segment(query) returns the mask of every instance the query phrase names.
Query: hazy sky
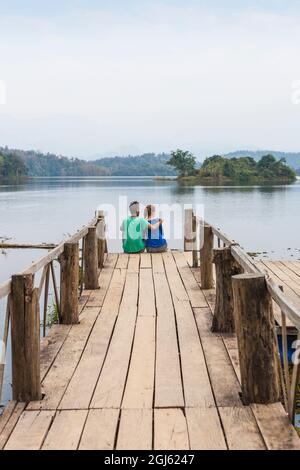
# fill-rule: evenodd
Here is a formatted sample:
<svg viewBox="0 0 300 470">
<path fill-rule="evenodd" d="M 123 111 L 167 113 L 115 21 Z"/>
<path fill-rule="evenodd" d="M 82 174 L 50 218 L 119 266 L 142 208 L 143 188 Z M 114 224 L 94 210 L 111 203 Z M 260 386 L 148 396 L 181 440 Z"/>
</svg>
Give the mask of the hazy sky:
<svg viewBox="0 0 300 470">
<path fill-rule="evenodd" d="M 256 148 L 292 151 L 300 151 L 300 1 L 187 0 L 72 0 L 0 0 L 0 145 L 27 149 L 32 148 L 61 154 L 88 157 L 96 155 L 168 151 L 177 147 L 189 149 L 200 156 L 242 148 Z M 6 89 L 6 104 L 2 104 L 5 85 Z"/>
</svg>

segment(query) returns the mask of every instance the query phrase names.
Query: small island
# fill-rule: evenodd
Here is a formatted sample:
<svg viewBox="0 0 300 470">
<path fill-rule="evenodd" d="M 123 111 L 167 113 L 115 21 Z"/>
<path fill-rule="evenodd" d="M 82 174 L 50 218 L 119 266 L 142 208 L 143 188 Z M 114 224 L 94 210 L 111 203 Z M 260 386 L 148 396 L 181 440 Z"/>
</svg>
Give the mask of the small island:
<svg viewBox="0 0 300 470">
<path fill-rule="evenodd" d="M 189 152 L 185 152 L 180 150 L 171 153 L 171 158 L 167 163 L 177 169 L 179 175 L 177 180 L 182 183 L 199 184 L 266 184 L 270 183 L 275 184 L 287 184 L 295 182 L 297 178 L 294 170 L 287 165 L 284 159 L 277 159 L 272 155 L 269 154 L 264 156 L 258 161 L 251 157 L 228 158 L 218 155 L 213 156 L 205 159 L 200 168 L 196 168 L 196 158 Z"/>
</svg>

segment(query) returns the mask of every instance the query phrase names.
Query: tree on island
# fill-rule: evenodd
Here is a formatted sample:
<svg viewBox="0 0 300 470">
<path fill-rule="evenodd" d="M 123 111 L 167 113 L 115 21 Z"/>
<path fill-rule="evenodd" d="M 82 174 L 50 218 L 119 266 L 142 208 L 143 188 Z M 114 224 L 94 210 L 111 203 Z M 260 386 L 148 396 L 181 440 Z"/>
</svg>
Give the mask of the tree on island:
<svg viewBox="0 0 300 470">
<path fill-rule="evenodd" d="M 171 153 L 171 157 L 169 161 L 167 161 L 167 164 L 174 167 L 178 172 L 180 176 L 180 177 L 189 176 L 193 175 L 195 172 L 196 158 L 191 152 L 178 149 L 176 151 L 172 151 Z"/>
</svg>

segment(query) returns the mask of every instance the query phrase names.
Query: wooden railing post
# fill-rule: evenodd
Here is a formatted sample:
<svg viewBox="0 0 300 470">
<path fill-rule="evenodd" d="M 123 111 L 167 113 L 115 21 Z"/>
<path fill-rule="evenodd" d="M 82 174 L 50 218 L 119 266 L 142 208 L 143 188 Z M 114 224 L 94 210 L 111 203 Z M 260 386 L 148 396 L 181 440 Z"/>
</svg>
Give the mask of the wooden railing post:
<svg viewBox="0 0 300 470">
<path fill-rule="evenodd" d="M 12 276 L 11 287 L 11 329 L 12 351 L 12 379 L 13 399 L 19 401 L 26 402 L 40 400 L 41 396 L 40 363 L 40 323 L 38 297 L 38 289 L 34 289 L 34 277 L 31 273 L 24 275 L 16 275 Z"/>
<path fill-rule="evenodd" d="M 193 266 L 194 268 L 198 267 L 198 259 L 197 240 L 197 219 L 196 215 L 193 214 L 192 219 L 192 223 L 193 241 L 193 249 L 192 254 Z"/>
<path fill-rule="evenodd" d="M 60 323 L 65 324 L 77 324 L 79 321 L 78 294 L 79 282 L 79 246 L 78 242 L 71 243 L 67 242 L 64 246 L 64 251 L 59 258 L 61 269 L 61 284 L 60 295 L 61 295 L 59 312 L 60 316 Z"/>
<path fill-rule="evenodd" d="M 98 243 L 96 231 L 96 227 L 89 227 L 88 232 L 85 238 L 84 249 L 84 277 L 85 289 L 92 290 L 99 288 L 99 279 L 98 256 Z"/>
<path fill-rule="evenodd" d="M 213 242 L 214 237 L 212 227 L 206 223 L 201 230 L 203 234 L 203 240 L 200 240 L 200 259 L 201 281 L 201 285 L 202 289 L 211 289 L 214 287 L 213 278 Z"/>
<path fill-rule="evenodd" d="M 213 263 L 215 264 L 216 276 L 216 298 L 215 307 L 212 325 L 212 331 L 214 332 L 231 333 L 235 331 L 233 294 L 232 287 L 232 276 L 242 273 L 242 269 L 232 256 L 230 247 L 229 247 L 214 249 L 213 252 Z"/>
<path fill-rule="evenodd" d="M 266 404 L 270 403 L 279 402 L 281 398 L 277 351 L 272 302 L 272 298 L 267 288 L 265 276 L 262 274 L 242 274 L 232 277 L 232 281 L 234 300 L 234 312 L 239 351 L 241 377 L 243 400 L 245 404 L 254 403 Z"/>
<path fill-rule="evenodd" d="M 193 209 L 185 209 L 184 214 L 184 251 L 190 251 L 192 250 L 193 236 L 193 231 L 192 227 L 193 223 Z"/>
<path fill-rule="evenodd" d="M 104 211 L 98 211 L 97 214 L 97 227 L 96 234 L 97 232 L 98 252 L 98 266 L 101 270 L 102 269 L 104 265 L 104 258 L 106 251 L 106 247 L 105 226 L 105 218 Z"/>
</svg>

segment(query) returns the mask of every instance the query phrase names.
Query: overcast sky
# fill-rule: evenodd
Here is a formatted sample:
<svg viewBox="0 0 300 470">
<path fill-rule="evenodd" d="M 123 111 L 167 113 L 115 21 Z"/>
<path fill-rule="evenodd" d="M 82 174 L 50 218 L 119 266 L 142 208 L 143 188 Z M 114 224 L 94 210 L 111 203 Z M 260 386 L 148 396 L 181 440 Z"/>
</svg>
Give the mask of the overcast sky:
<svg viewBox="0 0 300 470">
<path fill-rule="evenodd" d="M 300 151 L 300 2 L 295 0 L 238 1 L 234 0 L 97 0 L 0 0 L 0 104 L 0 144 L 16 148 L 34 149 L 87 158 L 100 155 L 169 151 L 178 147 L 191 150 L 198 156 L 220 153 L 241 148 Z M 6 103 L 3 105 L 4 83 L 6 88 Z"/>
</svg>

